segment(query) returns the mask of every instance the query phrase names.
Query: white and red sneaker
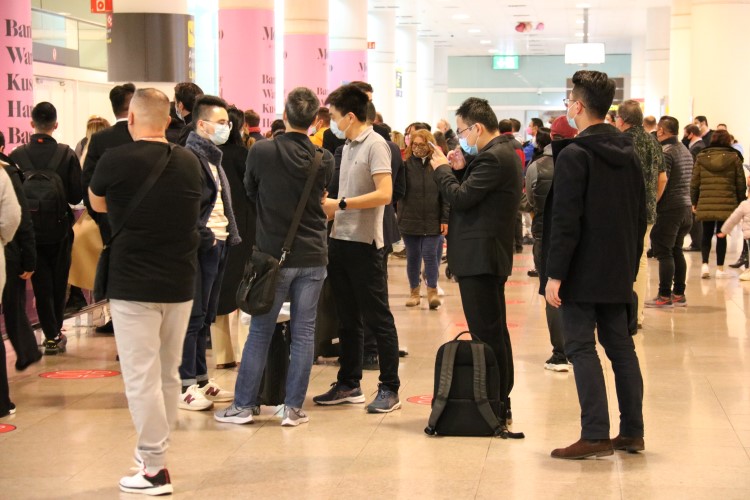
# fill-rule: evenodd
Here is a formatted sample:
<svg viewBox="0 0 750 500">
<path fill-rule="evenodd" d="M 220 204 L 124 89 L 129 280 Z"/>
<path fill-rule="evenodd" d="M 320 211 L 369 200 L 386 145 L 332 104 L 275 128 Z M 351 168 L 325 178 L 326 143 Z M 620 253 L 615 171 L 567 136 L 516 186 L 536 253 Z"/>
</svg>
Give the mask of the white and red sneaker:
<svg viewBox="0 0 750 500">
<path fill-rule="evenodd" d="M 150 475 L 142 470 L 132 476 L 126 476 L 121 478 L 119 482 L 120 490 L 124 492 L 142 494 L 153 496 L 169 495 L 173 493 L 170 477 L 167 469 L 163 468 L 156 475 Z"/>
<path fill-rule="evenodd" d="M 197 384 L 193 384 L 184 393 L 180 394 L 179 408 L 188 410 L 199 411 L 207 410 L 213 407 L 213 402 L 207 399 L 202 389 L 199 388 Z"/>
<path fill-rule="evenodd" d="M 210 379 L 206 385 L 200 389 L 203 393 L 206 399 L 210 401 L 217 402 L 229 402 L 233 401 L 234 397 L 234 393 L 223 389 L 213 380 L 215 379 Z"/>
</svg>

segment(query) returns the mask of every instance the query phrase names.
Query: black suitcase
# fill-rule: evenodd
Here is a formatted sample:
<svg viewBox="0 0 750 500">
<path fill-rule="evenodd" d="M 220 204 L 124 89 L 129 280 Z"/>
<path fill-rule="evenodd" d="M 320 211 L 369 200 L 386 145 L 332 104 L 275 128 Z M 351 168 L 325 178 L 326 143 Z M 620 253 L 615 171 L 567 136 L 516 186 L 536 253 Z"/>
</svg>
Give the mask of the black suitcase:
<svg viewBox="0 0 750 500">
<path fill-rule="evenodd" d="M 436 358 L 434 390 L 432 410 L 425 433 L 429 435 L 460 436 L 495 436 L 505 438 L 524 438 L 523 433 L 513 433 L 508 431 L 505 421 L 498 416 L 505 415 L 504 398 L 500 392 L 500 377 L 497 362 L 492 350 L 488 345 L 472 335 L 472 341 L 457 340 L 466 332 L 462 332 L 451 341 L 439 347 Z"/>
<path fill-rule="evenodd" d="M 329 279 L 325 279 L 319 299 L 316 321 L 314 358 L 316 361 L 319 356 L 329 358 L 340 356 L 339 333 L 339 322 L 334 300 L 333 291 Z"/>
<path fill-rule="evenodd" d="M 271 342 L 268 353 L 266 365 L 261 382 L 260 389 L 260 405 L 274 406 L 284 404 L 287 375 L 290 359 L 290 337 L 289 322 L 277 323 Z"/>
</svg>

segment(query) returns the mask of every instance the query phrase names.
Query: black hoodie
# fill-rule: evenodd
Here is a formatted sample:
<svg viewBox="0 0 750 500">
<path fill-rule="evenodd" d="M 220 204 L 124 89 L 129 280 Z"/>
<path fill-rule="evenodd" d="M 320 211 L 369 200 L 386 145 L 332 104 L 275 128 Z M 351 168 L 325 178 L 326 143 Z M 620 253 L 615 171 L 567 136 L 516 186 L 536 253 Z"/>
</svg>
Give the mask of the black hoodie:
<svg viewBox="0 0 750 500">
<path fill-rule="evenodd" d="M 244 183 L 249 200 L 255 204 L 257 213 L 256 226 L 256 246 L 262 251 L 280 259 L 282 246 L 304 187 L 317 148 L 313 145 L 308 136 L 298 133 L 288 132 L 271 140 L 257 142 L 249 151 Z M 288 257 L 284 267 L 314 267 L 327 265 L 327 246 L 326 217 L 322 209 L 321 200 L 324 188 L 330 182 L 335 163 L 330 152 L 323 150 L 323 157 L 317 178 L 304 211 Z"/>
<path fill-rule="evenodd" d="M 632 136 L 618 132 L 612 125 L 598 124 L 585 129 L 576 139 L 552 142 L 555 164 L 553 183 L 546 203 L 547 211 L 544 220 L 540 293 L 544 294 L 547 278 L 561 279 L 560 298 L 564 301 L 595 303 L 630 303 L 641 254 L 646 227 L 645 187 L 641 168 L 633 147 Z"/>
</svg>

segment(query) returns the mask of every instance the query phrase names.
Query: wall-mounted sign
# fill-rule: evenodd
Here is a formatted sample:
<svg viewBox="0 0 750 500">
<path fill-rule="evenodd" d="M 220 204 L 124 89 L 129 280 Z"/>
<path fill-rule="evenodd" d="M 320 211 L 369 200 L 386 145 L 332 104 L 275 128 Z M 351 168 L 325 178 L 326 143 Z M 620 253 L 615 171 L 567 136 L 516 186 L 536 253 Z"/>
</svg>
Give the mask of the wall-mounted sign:
<svg viewBox="0 0 750 500">
<path fill-rule="evenodd" d="M 91 13 L 113 13 L 113 0 L 91 0 Z"/>
<path fill-rule="evenodd" d="M 492 70 L 514 70 L 519 68 L 519 56 L 515 55 L 494 55 L 492 62 Z"/>
</svg>

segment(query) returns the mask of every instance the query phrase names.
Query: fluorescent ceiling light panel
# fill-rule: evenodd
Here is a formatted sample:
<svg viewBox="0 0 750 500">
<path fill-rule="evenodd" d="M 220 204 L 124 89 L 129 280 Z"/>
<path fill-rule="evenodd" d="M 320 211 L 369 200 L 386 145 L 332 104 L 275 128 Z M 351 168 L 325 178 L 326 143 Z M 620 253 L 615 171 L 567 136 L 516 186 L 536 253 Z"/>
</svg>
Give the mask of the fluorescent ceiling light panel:
<svg viewBox="0 0 750 500">
<path fill-rule="evenodd" d="M 603 43 L 579 43 L 575 44 L 565 44 L 565 64 L 600 64 L 605 62 L 605 47 Z"/>
</svg>

